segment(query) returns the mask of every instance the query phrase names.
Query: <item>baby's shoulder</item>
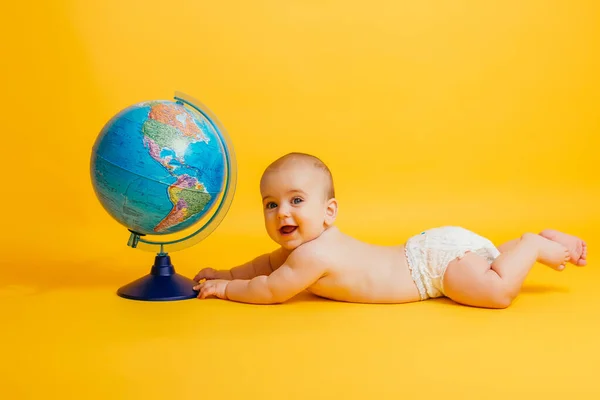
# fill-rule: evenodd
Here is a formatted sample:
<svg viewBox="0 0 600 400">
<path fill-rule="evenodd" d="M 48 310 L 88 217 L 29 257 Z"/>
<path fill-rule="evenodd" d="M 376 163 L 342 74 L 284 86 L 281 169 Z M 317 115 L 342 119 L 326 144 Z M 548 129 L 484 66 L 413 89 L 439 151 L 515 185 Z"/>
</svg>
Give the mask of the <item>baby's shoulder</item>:
<svg viewBox="0 0 600 400">
<path fill-rule="evenodd" d="M 336 252 L 333 243 L 325 237 L 320 237 L 309 242 L 303 244 L 294 250 L 290 256 L 291 260 L 306 263 L 312 263 L 316 264 L 323 263 L 329 263 Z"/>
</svg>

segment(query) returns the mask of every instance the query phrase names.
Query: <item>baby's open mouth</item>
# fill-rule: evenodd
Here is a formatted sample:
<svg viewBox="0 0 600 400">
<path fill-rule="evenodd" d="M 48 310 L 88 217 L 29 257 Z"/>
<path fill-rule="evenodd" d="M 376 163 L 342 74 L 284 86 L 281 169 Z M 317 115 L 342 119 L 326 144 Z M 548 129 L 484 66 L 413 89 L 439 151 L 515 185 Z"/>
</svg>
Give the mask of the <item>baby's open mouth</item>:
<svg viewBox="0 0 600 400">
<path fill-rule="evenodd" d="M 293 233 L 297 228 L 297 226 L 285 225 L 287 226 L 284 226 L 279 229 L 280 233 L 285 235 Z"/>
</svg>

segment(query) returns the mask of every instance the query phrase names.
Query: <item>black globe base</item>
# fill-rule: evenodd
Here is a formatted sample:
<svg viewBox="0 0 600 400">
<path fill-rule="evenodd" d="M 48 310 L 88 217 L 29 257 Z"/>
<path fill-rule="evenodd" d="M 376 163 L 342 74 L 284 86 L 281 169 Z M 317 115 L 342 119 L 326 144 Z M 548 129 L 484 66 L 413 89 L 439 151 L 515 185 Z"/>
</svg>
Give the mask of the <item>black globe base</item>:
<svg viewBox="0 0 600 400">
<path fill-rule="evenodd" d="M 117 294 L 121 297 L 132 300 L 153 301 L 170 301 L 191 299 L 197 297 L 198 292 L 192 289 L 196 283 L 193 280 L 176 273 L 169 256 L 165 255 L 156 255 L 150 274 L 142 277 L 118 289 Z"/>
</svg>

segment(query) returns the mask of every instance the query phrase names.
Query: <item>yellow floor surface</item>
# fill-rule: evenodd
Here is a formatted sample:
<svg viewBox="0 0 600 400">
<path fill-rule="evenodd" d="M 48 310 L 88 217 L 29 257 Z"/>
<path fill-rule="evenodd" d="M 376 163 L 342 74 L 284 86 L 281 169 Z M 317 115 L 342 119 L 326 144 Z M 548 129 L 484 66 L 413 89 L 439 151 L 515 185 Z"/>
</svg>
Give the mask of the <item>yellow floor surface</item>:
<svg viewBox="0 0 600 400">
<path fill-rule="evenodd" d="M 598 292 L 600 272 L 592 255 L 590 266 L 558 273 L 536 264 L 515 304 L 507 310 L 485 310 L 459 306 L 445 299 L 402 305 L 370 305 L 329 302 L 304 293 L 285 305 L 259 306 L 214 300 L 153 303 L 125 300 L 114 294 L 117 287 L 145 273 L 153 255 L 134 251 L 131 260 L 89 257 L 87 261 L 44 264 L 45 260 L 22 265 L 0 287 L 3 327 L 0 331 L 0 386 L 4 399 L 56 398 L 97 399 L 397 399 L 402 398 L 519 399 L 557 398 L 600 399 L 600 381 L 597 376 L 600 353 L 600 303 Z M 192 261 L 182 253 L 172 257 L 178 271 L 189 275 L 194 272 Z M 588 237 L 592 249 L 599 236 Z M 246 249 L 262 242 L 250 239 Z M 129 262 L 136 265 L 119 268 Z"/>
</svg>

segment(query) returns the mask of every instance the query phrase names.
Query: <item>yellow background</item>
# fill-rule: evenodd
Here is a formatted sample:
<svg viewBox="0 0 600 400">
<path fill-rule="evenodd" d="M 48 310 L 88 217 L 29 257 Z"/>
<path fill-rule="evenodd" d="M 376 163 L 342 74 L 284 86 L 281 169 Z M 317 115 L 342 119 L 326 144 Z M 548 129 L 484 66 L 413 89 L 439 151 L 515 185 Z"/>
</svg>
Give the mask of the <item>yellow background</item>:
<svg viewBox="0 0 600 400">
<path fill-rule="evenodd" d="M 2 229 L 0 287 L 0 389 L 3 398 L 296 399 L 440 398 L 599 398 L 600 318 L 597 259 L 600 188 L 598 176 L 600 65 L 600 7 L 596 1 L 465 1 L 447 0 L 297 1 L 57 1 L 49 2 L 9 2 L 0 18 L 2 65 Z M 334 174 L 340 208 L 339 227 L 361 239 L 382 244 L 396 243 L 431 226 L 458 223 L 499 242 L 550 226 L 585 237 L 590 247 L 590 267 L 557 273 L 536 265 L 512 308 L 498 312 L 461 307 L 445 300 L 387 306 L 334 303 L 305 296 L 283 306 L 252 306 L 215 300 L 162 303 L 131 302 L 115 296 L 116 288 L 148 272 L 154 255 L 126 247 L 128 232 L 109 217 L 94 196 L 88 173 L 91 147 L 103 124 L 118 111 L 138 101 L 171 97 L 177 89 L 201 100 L 220 118 L 232 137 L 239 166 L 238 188 L 230 212 L 216 231 L 198 246 L 171 255 L 178 272 L 191 276 L 202 266 L 227 268 L 273 248 L 263 228 L 257 182 L 265 165 L 288 151 L 312 152 L 328 163 Z"/>
</svg>

